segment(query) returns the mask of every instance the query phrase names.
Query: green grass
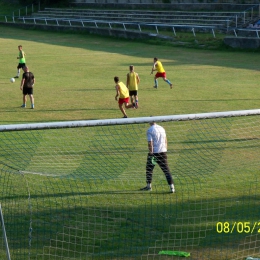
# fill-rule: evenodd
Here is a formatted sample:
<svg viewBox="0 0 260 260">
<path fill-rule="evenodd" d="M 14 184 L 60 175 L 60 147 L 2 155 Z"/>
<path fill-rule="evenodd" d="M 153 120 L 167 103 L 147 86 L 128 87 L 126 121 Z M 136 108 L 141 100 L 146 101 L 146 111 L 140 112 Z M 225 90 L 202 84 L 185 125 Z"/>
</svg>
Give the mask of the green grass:
<svg viewBox="0 0 260 260">
<path fill-rule="evenodd" d="M 3 101 L 0 105 L 0 119 L 2 123 L 35 122 L 65 120 L 98 119 L 105 118 L 119 118 L 121 114 L 114 99 L 115 94 L 113 77 L 117 75 L 125 83 L 129 65 L 133 64 L 141 79 L 139 89 L 140 109 L 128 111 L 129 117 L 137 117 L 153 115 L 162 115 L 196 113 L 233 110 L 252 109 L 259 107 L 259 91 L 258 84 L 260 77 L 258 71 L 258 57 L 255 53 L 201 50 L 148 44 L 125 40 L 106 38 L 91 35 L 64 34 L 60 33 L 22 30 L 1 26 L 2 43 L 1 54 L 2 71 L 0 79 L 0 84 L 5 91 Z M 35 91 L 35 111 L 21 109 L 22 96 L 19 87 L 20 79 L 11 85 L 10 78 L 16 75 L 17 57 L 19 43 L 23 45 L 27 60 L 27 64 L 36 77 Z M 154 55 L 162 61 L 167 73 L 167 77 L 172 81 L 174 87 L 171 91 L 167 84 L 159 79 L 159 89 L 155 91 L 152 87 L 154 84 L 153 77 L 150 73 Z"/>
<path fill-rule="evenodd" d="M 115 127 L 109 132 L 89 128 L 67 133 L 70 138 L 56 130 L 36 133 L 37 143 L 28 131 L 1 136 L 1 161 L 13 162 L 14 166 L 33 171 L 38 167 L 46 172 L 56 165 L 55 158 L 65 166 L 63 170 L 66 174 L 66 165 L 69 155 L 78 155 L 90 160 L 92 153 L 99 158 L 97 171 L 112 178 L 105 180 L 86 180 L 83 170 L 96 170 L 86 163 L 78 165 L 79 176 L 73 175 L 61 178 L 33 175 L 22 176 L 2 166 L 1 184 L 6 184 L 1 193 L 5 208 L 7 228 L 17 231 L 17 244 L 11 248 L 15 259 L 26 259 L 28 252 L 28 224 L 30 217 L 28 206 L 28 183 L 33 209 L 34 238 L 31 250 L 33 259 L 34 253 L 44 251 L 43 246 L 54 245 L 50 250 L 55 255 L 56 242 L 63 240 L 62 233 L 82 232 L 84 250 L 92 246 L 96 259 L 140 259 L 140 254 L 147 254 L 147 248 L 168 242 L 171 248 L 171 238 L 179 241 L 179 248 L 192 249 L 198 260 L 208 254 L 213 260 L 228 259 L 238 249 L 231 241 L 242 244 L 246 236 L 235 234 L 217 234 L 214 229 L 216 224 L 215 211 L 220 210 L 220 221 L 247 221 L 259 213 L 258 193 L 256 193 L 258 168 L 254 164 L 259 153 L 257 125 L 252 124 L 252 140 L 240 148 L 235 138 L 248 139 L 248 132 L 238 131 L 239 121 L 232 120 L 210 125 L 210 136 L 208 144 L 199 130 L 208 128 L 206 121 L 196 128 L 181 122 L 176 123 L 176 129 L 165 123 L 169 130 L 170 164 L 176 176 L 177 185 L 183 189 L 173 197 L 165 193 L 165 180 L 158 168 L 155 173 L 155 190 L 150 195 L 135 191 L 140 184 L 139 180 L 144 180 L 144 166 L 146 154 L 145 126 L 127 129 L 131 135 L 125 140 L 120 138 L 124 131 Z M 195 49 L 110 38 L 84 34 L 60 33 L 24 30 L 1 26 L 1 68 L 0 84 L 3 96 L 0 106 L 0 124 L 120 118 L 122 116 L 114 99 L 115 93 L 113 77 L 117 75 L 125 83 L 129 65 L 133 64 L 141 79 L 139 93 L 140 109 L 127 111 L 129 117 L 144 117 L 152 115 L 169 115 L 251 109 L 259 108 L 259 56 L 252 52 Z M 16 74 L 18 47 L 21 43 L 26 53 L 27 64 L 36 77 L 34 110 L 20 108 L 22 97 L 18 80 L 12 84 L 8 80 Z M 174 85 L 172 91 L 165 82 L 159 79 L 159 89 L 153 89 L 154 82 L 150 73 L 154 55 L 162 61 L 168 77 Z M 99 149 L 109 155 L 110 145 L 118 132 L 116 152 L 108 157 L 110 162 L 102 161 L 102 154 Z M 65 256 L 85 259 L 77 245 L 71 242 L 71 251 L 64 252 Z M 181 241 L 193 236 L 193 243 L 197 245 L 195 251 L 189 244 L 186 248 Z M 114 178 L 122 169 L 116 158 L 122 163 L 127 160 L 127 166 L 119 177 Z M 211 229 L 211 240 L 207 242 L 206 229 Z M 15 145 L 21 149 L 8 155 Z M 68 154 L 58 153 L 63 145 Z M 240 169 L 237 165 L 243 164 L 244 160 L 247 164 Z M 6 147 L 4 138 L 10 141 Z M 208 160 L 209 152 L 214 160 Z M 59 247 L 67 247 L 60 241 Z M 71 227 L 79 225 L 77 231 Z M 252 167 L 247 165 L 252 159 Z M 249 209 L 254 209 L 252 217 Z M 162 259 L 155 255 L 152 259 Z M 103 133 L 104 140 L 99 140 Z M 84 222 L 80 222 L 83 214 Z M 207 147 L 206 153 L 202 148 Z"/>
</svg>

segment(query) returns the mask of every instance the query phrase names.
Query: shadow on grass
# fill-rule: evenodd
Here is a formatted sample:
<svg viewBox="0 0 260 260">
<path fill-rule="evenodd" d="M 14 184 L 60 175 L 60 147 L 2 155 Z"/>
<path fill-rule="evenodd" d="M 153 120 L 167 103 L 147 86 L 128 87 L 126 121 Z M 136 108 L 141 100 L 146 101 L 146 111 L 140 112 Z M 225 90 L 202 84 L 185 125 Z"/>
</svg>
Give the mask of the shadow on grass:
<svg viewBox="0 0 260 260">
<path fill-rule="evenodd" d="M 178 50 L 183 47 L 170 45 L 164 41 L 157 41 L 154 43 L 151 41 L 135 40 L 94 35 L 87 32 L 82 33 L 78 32 L 58 32 L 27 29 L 16 28 L 13 24 L 0 24 L 1 32 L 1 38 L 8 38 L 19 40 L 23 39 L 26 31 L 27 38 L 34 42 L 43 42 L 52 45 L 56 45 L 79 48 L 110 53 L 115 53 L 125 55 L 127 49 L 127 55 L 140 58 L 140 57 L 152 59 L 154 55 L 145 50 L 148 45 L 152 44 L 166 48 Z M 206 50 L 195 48 L 189 48 L 188 51 L 193 54 L 192 64 L 203 65 L 220 66 L 219 62 L 214 59 L 205 59 L 199 58 L 202 52 L 208 52 L 208 54 L 216 55 L 222 50 Z M 163 64 L 168 65 L 180 66 L 186 64 L 190 64 L 190 60 L 185 61 L 181 56 L 181 60 L 178 60 L 178 56 L 174 56 L 174 61 L 169 61 L 169 55 L 162 54 L 160 59 L 166 59 Z M 254 70 L 259 70 L 253 63 L 250 69 L 247 63 L 237 63 L 237 67 L 234 63 L 225 63 L 222 67 L 233 68 L 242 68 Z M 139 47 L 138 53 L 130 53 L 127 46 L 131 42 L 134 44 L 144 45 Z M 71 41 L 72 36 L 77 36 L 79 41 Z M 123 48 L 116 46 L 119 44 L 123 44 L 127 45 Z M 223 49 L 222 52 L 233 52 L 229 48 L 228 50 Z M 150 67 L 152 62 L 146 63 L 142 63 Z M 250 51 L 253 56 L 255 51 Z M 193 60 L 197 57 L 196 61 Z M 129 64 L 125 65 L 129 67 Z M 237 50 L 236 54 L 239 53 Z M 245 68 L 244 64 L 247 65 Z M 52 36 L 55 35 L 55 38 Z"/>
<path fill-rule="evenodd" d="M 126 185 L 114 184 L 118 186 L 118 190 L 111 189 L 110 182 L 100 182 L 93 186 L 87 184 L 84 191 L 77 188 L 82 188 L 82 184 L 72 181 L 58 184 L 53 178 L 48 178 L 46 185 L 29 185 L 30 193 L 29 200 L 28 195 L 15 196 L 16 182 L 9 182 L 6 190 L 11 196 L 2 198 L 5 222 L 10 249 L 13 255 L 20 255 L 19 259 L 27 259 L 27 253 L 31 251 L 31 259 L 36 259 L 36 254 L 43 254 L 43 248 L 57 256 L 72 258 L 76 256 L 87 255 L 93 259 L 118 259 L 118 255 L 124 259 L 141 259 L 141 256 L 156 256 L 160 250 L 177 250 L 191 252 L 191 259 L 228 259 L 226 254 L 234 255 L 238 252 L 244 256 L 247 252 L 239 251 L 239 247 L 250 245 L 246 240 L 248 236 L 256 236 L 260 223 L 257 222 L 257 229 L 254 230 L 254 234 L 247 234 L 236 227 L 235 232 L 230 231 L 235 222 L 250 222 L 251 229 L 260 214 L 260 209 L 257 205 L 260 198 L 257 189 L 249 190 L 245 188 L 246 195 L 233 196 L 221 199 L 217 198 L 217 193 L 211 198 L 194 197 L 188 196 L 181 190 L 175 194 L 166 193 L 161 191 L 162 187 L 158 184 L 152 192 L 143 192 L 132 190 L 133 183 L 128 190 Z M 32 235 L 29 247 L 28 238 L 28 232 L 32 226 Z M 230 224 L 229 228 L 223 228 L 225 222 Z M 6 180 L 11 181 L 10 176 L 5 175 Z M 21 178 L 18 187 L 24 184 Z M 62 188 L 68 192 L 57 191 Z M 207 192 L 202 189 L 200 193 Z M 20 256 L 23 251 L 24 256 Z"/>
</svg>

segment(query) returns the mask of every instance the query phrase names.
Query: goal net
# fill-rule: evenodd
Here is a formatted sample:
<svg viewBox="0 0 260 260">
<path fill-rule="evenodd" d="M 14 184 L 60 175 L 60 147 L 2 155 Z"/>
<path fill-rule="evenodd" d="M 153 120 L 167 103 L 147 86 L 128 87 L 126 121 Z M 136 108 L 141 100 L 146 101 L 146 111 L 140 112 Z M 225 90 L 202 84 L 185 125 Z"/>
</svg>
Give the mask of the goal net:
<svg viewBox="0 0 260 260">
<path fill-rule="evenodd" d="M 247 110 L 213 113 L 135 118 L 8 125 L 0 125 L 0 185 L 2 213 L 4 218 L 6 236 L 8 240 L 11 259 L 59 260 L 64 259 L 179 259 L 181 253 L 186 253 L 193 260 L 205 260 L 244 259 L 249 256 L 260 257 L 260 187 L 259 183 L 260 163 L 260 110 Z M 153 191 L 140 191 L 146 184 L 145 168 L 148 150 L 147 145 L 146 132 L 152 120 L 166 129 L 168 143 L 168 161 L 175 185 L 176 193 L 171 194 L 163 172 L 157 164 L 153 171 Z M 0 228 L 0 256 L 6 257 L 3 234 Z"/>
</svg>

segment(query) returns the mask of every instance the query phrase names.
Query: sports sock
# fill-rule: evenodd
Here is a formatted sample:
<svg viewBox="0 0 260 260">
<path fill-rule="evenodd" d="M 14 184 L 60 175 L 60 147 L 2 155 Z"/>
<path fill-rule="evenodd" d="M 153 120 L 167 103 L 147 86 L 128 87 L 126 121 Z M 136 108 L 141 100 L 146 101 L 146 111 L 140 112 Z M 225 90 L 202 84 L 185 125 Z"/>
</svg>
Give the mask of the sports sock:
<svg viewBox="0 0 260 260">
<path fill-rule="evenodd" d="M 159 87 L 158 86 L 158 82 L 156 78 L 154 81 L 155 82 L 155 86 Z"/>
<path fill-rule="evenodd" d="M 167 78 L 166 82 L 170 85 L 171 85 L 171 83 Z"/>
</svg>

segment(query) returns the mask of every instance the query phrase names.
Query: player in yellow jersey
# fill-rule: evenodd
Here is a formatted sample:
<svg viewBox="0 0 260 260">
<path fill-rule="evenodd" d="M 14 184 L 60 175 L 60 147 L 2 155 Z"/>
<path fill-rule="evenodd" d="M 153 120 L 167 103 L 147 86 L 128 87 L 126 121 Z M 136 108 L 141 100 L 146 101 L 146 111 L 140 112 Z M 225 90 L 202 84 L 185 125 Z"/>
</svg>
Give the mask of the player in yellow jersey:
<svg viewBox="0 0 260 260">
<path fill-rule="evenodd" d="M 155 57 L 154 59 L 154 63 L 152 69 L 151 74 L 153 74 L 153 71 L 157 71 L 156 75 L 154 77 L 155 84 L 154 88 L 158 89 L 158 82 L 157 78 L 163 78 L 163 80 L 169 84 L 171 89 L 172 89 L 173 85 L 172 84 L 166 77 L 166 73 L 161 62 Z"/>
<path fill-rule="evenodd" d="M 130 72 L 127 75 L 127 81 L 126 85 L 129 90 L 129 95 L 131 99 L 131 102 L 135 108 L 138 108 L 138 85 L 140 81 L 139 75 L 134 71 L 134 67 L 135 66 L 131 65 L 129 67 Z"/>
<path fill-rule="evenodd" d="M 26 66 L 25 54 L 23 50 L 22 49 L 22 45 L 19 45 L 18 48 L 19 51 L 17 59 L 19 59 L 19 62 L 17 68 L 17 75 L 13 78 L 19 78 L 20 74 L 20 69 Z"/>
<path fill-rule="evenodd" d="M 129 91 L 127 87 L 126 87 L 124 83 L 119 81 L 119 77 L 115 76 L 114 79 L 115 84 L 116 82 L 115 90 L 116 88 L 116 94 L 115 98 L 116 102 L 118 99 L 119 108 L 123 114 L 125 116 L 122 118 L 127 118 L 127 116 L 123 106 L 124 104 L 126 109 L 135 107 L 131 104 L 129 104 Z M 119 100 L 118 98 L 119 96 Z"/>
</svg>

